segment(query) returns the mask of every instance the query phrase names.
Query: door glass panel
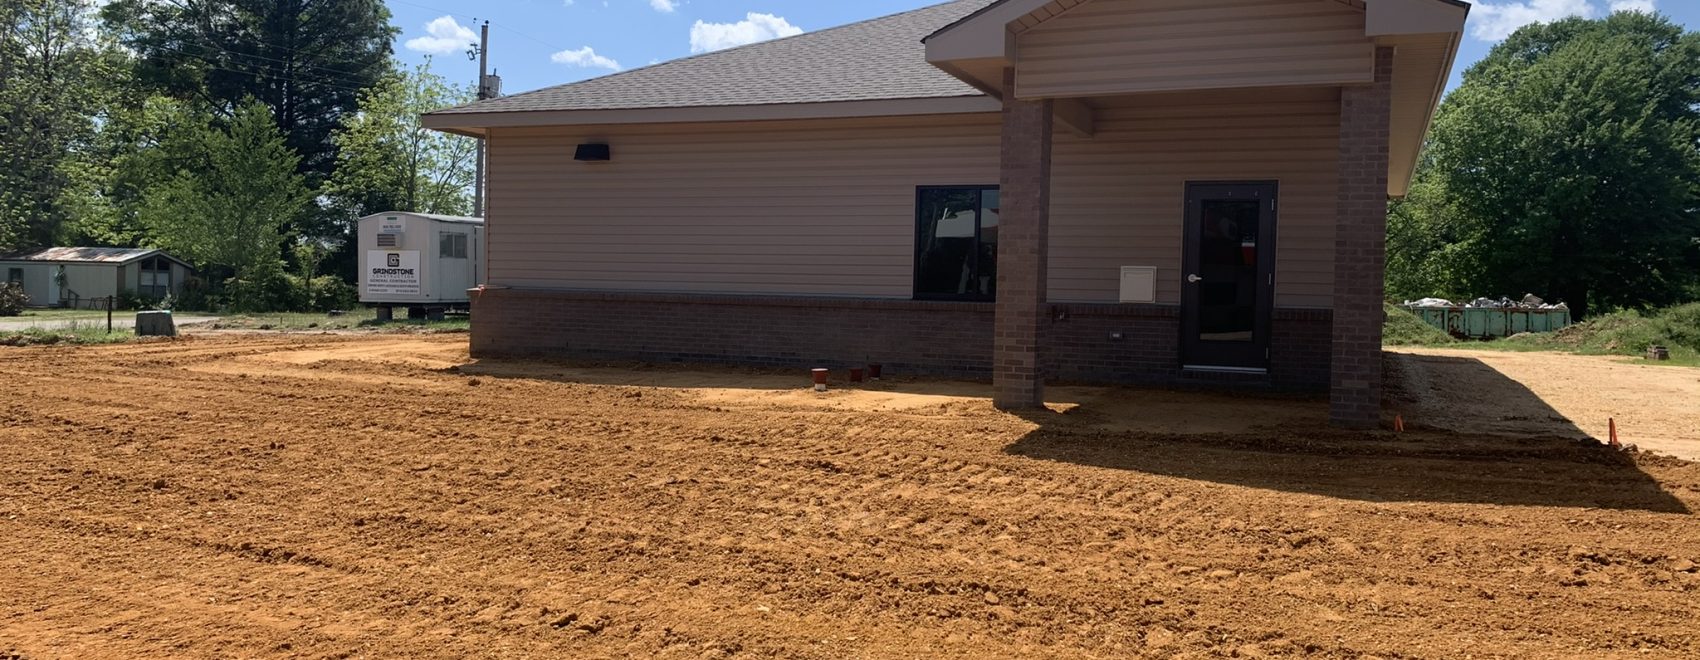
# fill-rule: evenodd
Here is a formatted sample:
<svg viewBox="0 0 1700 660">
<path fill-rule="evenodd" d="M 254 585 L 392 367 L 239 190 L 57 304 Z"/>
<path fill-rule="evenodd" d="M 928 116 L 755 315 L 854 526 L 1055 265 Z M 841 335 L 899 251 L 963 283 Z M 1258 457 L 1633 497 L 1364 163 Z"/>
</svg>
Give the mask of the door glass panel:
<svg viewBox="0 0 1700 660">
<path fill-rule="evenodd" d="M 1203 200 L 1202 204 L 1198 262 L 1199 340 L 1218 342 L 1254 342 L 1258 302 L 1258 245 L 1261 202 L 1257 200 Z"/>
</svg>

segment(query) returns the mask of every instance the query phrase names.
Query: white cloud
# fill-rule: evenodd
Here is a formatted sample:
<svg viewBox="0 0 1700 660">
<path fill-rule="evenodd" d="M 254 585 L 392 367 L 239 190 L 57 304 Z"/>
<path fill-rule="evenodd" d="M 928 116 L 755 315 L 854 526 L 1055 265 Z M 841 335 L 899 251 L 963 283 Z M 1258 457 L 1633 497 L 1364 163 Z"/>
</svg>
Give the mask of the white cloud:
<svg viewBox="0 0 1700 660">
<path fill-rule="evenodd" d="M 1612 0 L 1609 5 L 1611 12 L 1628 11 L 1637 11 L 1647 13 L 1652 13 L 1656 11 L 1655 0 Z"/>
<path fill-rule="evenodd" d="M 477 35 L 470 29 L 459 24 L 450 16 L 442 16 L 427 23 L 425 27 L 428 36 L 414 38 L 407 41 L 404 46 L 410 50 L 435 54 L 444 54 L 465 50 L 477 41 Z"/>
<path fill-rule="evenodd" d="M 1501 40 L 1525 25 L 1550 22 L 1573 16 L 1592 18 L 1602 15 L 1601 6 L 1593 0 L 1524 0 L 1501 2 L 1477 2 L 1470 15 L 1470 34 L 1477 39 L 1490 42 Z M 1656 0 L 1607 0 L 1606 7 L 1609 12 L 1634 11 L 1654 12 L 1656 8 Z"/>
<path fill-rule="evenodd" d="M 649 3 L 654 10 L 666 13 L 673 13 L 677 8 L 678 0 L 650 0 Z"/>
<path fill-rule="evenodd" d="M 804 30 L 788 22 L 785 18 L 769 14 L 752 12 L 747 14 L 745 20 L 734 23 L 709 23 L 699 20 L 692 27 L 690 37 L 692 53 L 703 53 L 784 37 L 802 34 Z"/>
<path fill-rule="evenodd" d="M 552 62 L 587 68 L 601 68 L 619 72 L 623 68 L 616 60 L 597 54 L 589 45 L 576 50 L 564 50 L 552 54 L 550 58 Z"/>
</svg>

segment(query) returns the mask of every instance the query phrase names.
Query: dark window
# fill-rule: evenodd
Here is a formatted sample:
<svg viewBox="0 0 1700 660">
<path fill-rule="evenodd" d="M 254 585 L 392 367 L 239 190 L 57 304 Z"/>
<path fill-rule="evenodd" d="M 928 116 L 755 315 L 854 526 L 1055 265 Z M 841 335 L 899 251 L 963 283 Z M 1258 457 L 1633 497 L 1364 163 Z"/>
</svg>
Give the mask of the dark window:
<svg viewBox="0 0 1700 660">
<path fill-rule="evenodd" d="M 9 268 L 7 281 L 10 283 L 21 283 L 24 278 L 24 272 L 22 268 Z"/>
<path fill-rule="evenodd" d="M 162 298 L 171 292 L 172 285 L 171 278 L 171 261 L 158 257 L 151 257 L 140 262 L 138 293 L 144 297 L 153 298 Z"/>
<path fill-rule="evenodd" d="M 468 255 L 467 235 L 460 233 L 440 233 L 440 249 L 439 254 L 440 258 L 467 259 Z"/>
<path fill-rule="evenodd" d="M 997 186 L 971 186 L 967 187 L 924 187 L 917 190 L 917 234 L 914 295 L 918 299 L 934 299 L 990 301 L 995 298 L 996 276 L 996 257 L 999 221 L 999 192 Z"/>
</svg>

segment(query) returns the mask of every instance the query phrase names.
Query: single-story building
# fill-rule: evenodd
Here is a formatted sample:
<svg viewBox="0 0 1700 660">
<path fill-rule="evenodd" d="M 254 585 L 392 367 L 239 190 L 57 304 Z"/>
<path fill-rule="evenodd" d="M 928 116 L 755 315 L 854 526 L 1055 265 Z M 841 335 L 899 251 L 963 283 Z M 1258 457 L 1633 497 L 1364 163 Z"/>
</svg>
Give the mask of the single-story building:
<svg viewBox="0 0 1700 660">
<path fill-rule="evenodd" d="M 427 127 L 488 139 L 487 286 L 474 300 L 474 355 L 555 353 L 599 357 L 810 365 L 876 362 L 911 372 L 990 376 L 1002 407 L 1038 406 L 1045 380 L 1160 384 L 1215 383 L 1330 392 L 1335 423 L 1365 427 L 1379 420 L 1385 216 L 1387 198 L 1404 194 L 1453 63 L 1469 5 L 1455 0 L 958 0 L 897 15 L 429 113 Z"/>
<path fill-rule="evenodd" d="M 150 298 L 162 298 L 167 294 L 178 295 L 192 270 L 189 264 L 158 249 L 93 247 L 54 247 L 10 255 L 0 255 L 0 271 L 8 282 L 21 282 L 31 305 L 47 307 L 61 306 L 72 307 L 88 305 L 126 291 Z"/>
</svg>

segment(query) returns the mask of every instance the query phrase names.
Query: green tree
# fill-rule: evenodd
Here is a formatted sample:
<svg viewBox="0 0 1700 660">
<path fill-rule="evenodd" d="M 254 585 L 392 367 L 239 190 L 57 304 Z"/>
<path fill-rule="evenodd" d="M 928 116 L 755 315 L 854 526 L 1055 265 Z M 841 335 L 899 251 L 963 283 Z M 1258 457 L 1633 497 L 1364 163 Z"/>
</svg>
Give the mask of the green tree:
<svg viewBox="0 0 1700 660">
<path fill-rule="evenodd" d="M 281 252 L 289 221 L 311 200 L 311 191 L 297 172 L 298 160 L 262 104 L 251 103 L 239 106 L 227 129 L 185 127 L 186 134 L 175 138 L 189 143 L 171 147 L 173 153 L 196 153 L 202 157 L 197 165 L 179 170 L 170 180 L 147 189 L 140 211 L 141 222 L 151 237 L 151 242 L 201 266 L 228 268 L 237 282 L 257 282 L 281 279 Z M 237 308 L 261 306 L 242 297 L 255 295 L 249 289 L 232 290 Z"/>
<path fill-rule="evenodd" d="M 346 115 L 333 138 L 340 151 L 338 166 L 325 190 L 349 219 L 385 211 L 402 211 L 462 215 L 471 211 L 470 191 L 474 176 L 475 140 L 426 129 L 420 123 L 421 114 L 475 99 L 471 86 L 455 86 L 429 71 L 429 61 L 411 70 L 399 68 L 362 94 L 359 112 Z"/>
<path fill-rule="evenodd" d="M 357 109 L 358 94 L 388 73 L 394 29 L 389 23 L 390 13 L 380 0 L 115 0 L 102 11 L 107 23 L 136 55 L 136 78 L 149 88 L 182 99 L 199 101 L 214 113 L 229 116 L 250 97 L 269 108 L 289 147 L 301 155 L 301 170 L 315 186 L 335 167 L 334 145 L 329 136 L 344 115 Z"/>
<path fill-rule="evenodd" d="M 1582 315 L 1592 308 L 1637 307 L 1669 303 L 1689 293 L 1697 277 L 1695 237 L 1700 235 L 1700 36 L 1657 16 L 1622 11 L 1602 20 L 1569 19 L 1521 28 L 1468 71 L 1438 113 L 1413 198 L 1392 207 L 1389 249 L 1409 252 L 1390 259 L 1389 291 L 1409 297 L 1427 293 L 1480 294 L 1533 292 L 1567 302 Z"/>
<path fill-rule="evenodd" d="M 96 130 L 106 77 L 110 75 L 109 60 L 93 37 L 93 6 L 91 0 L 7 0 L 0 4 L 0 251 L 53 244 L 64 237 L 78 210 L 78 196 L 89 177 L 87 155 Z"/>
</svg>

